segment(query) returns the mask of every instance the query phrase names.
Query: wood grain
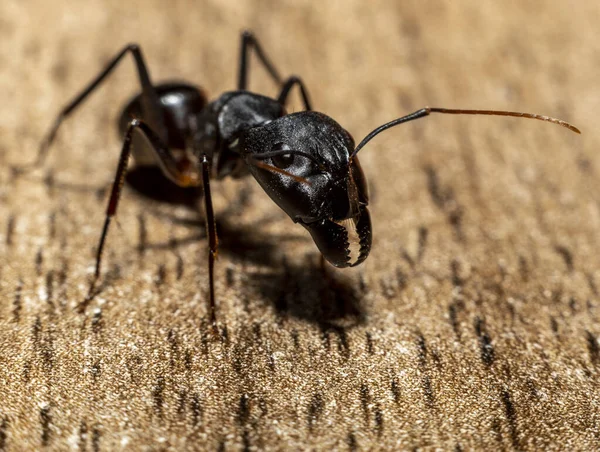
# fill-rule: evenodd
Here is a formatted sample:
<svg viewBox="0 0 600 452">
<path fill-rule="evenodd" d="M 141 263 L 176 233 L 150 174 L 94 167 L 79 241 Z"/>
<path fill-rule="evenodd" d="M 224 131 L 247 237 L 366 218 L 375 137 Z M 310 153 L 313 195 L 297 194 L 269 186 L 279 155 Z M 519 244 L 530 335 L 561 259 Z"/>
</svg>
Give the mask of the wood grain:
<svg viewBox="0 0 600 452">
<path fill-rule="evenodd" d="M 600 10 L 596 2 L 448 2 L 172 1 L 3 1 L 0 5 L 0 379 L 0 450 L 412 450 L 592 450 L 600 448 L 599 198 L 597 112 L 600 106 Z M 128 61 L 62 130 L 46 166 L 16 179 L 9 166 L 30 161 L 54 115 L 126 42 L 140 43 L 155 80 L 184 79 L 200 84 L 214 97 L 234 87 L 240 30 L 253 29 L 283 73 L 303 76 L 316 108 L 335 118 L 359 140 L 379 124 L 422 107 L 513 109 L 561 117 L 582 128 L 582 136 L 549 124 L 507 118 L 431 117 L 384 133 L 360 152 L 371 187 L 374 246 L 370 258 L 356 270 L 320 272 L 317 250 L 302 228 L 295 227 L 251 180 L 218 183 L 216 205 L 222 246 L 216 272 L 222 339 L 212 340 L 206 325 L 206 241 L 200 214 L 191 207 L 159 204 L 126 189 L 107 248 L 102 291 L 81 313 L 76 308 L 85 297 L 120 142 L 114 123 L 122 105 L 137 89 L 133 65 Z M 275 88 L 255 63 L 250 84 L 258 91 L 273 95 Z"/>
</svg>

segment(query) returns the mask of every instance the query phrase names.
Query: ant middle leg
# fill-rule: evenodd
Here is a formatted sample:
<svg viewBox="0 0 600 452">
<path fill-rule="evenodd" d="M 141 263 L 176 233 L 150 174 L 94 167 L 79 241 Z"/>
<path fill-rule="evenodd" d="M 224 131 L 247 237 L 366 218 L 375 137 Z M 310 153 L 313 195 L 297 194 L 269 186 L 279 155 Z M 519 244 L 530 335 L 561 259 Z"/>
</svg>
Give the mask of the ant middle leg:
<svg viewBox="0 0 600 452">
<path fill-rule="evenodd" d="M 285 105 L 288 95 L 294 85 L 298 85 L 300 89 L 303 102 L 306 110 L 312 110 L 308 93 L 301 79 L 297 76 L 292 76 L 284 81 L 270 60 L 265 53 L 256 37 L 250 31 L 246 30 L 241 34 L 241 43 L 239 63 L 238 90 L 247 90 L 248 84 L 249 63 L 248 58 L 250 48 L 254 48 L 259 60 L 267 70 L 274 81 L 279 85 L 281 89 L 278 100 L 283 105 Z"/>
<path fill-rule="evenodd" d="M 204 153 L 201 160 L 202 168 L 202 180 L 204 196 L 206 228 L 209 244 L 208 262 L 209 274 L 209 290 L 210 312 L 209 312 L 213 333 L 217 334 L 218 330 L 216 320 L 216 309 L 214 285 L 214 263 L 217 257 L 218 249 L 218 241 L 215 218 L 214 214 L 210 184 L 210 161 Z"/>
<path fill-rule="evenodd" d="M 299 77 L 294 75 L 290 77 L 285 81 L 278 97 L 278 101 L 281 105 L 286 106 L 288 96 L 292 88 L 296 85 L 299 87 L 303 103 L 304 103 L 305 110 L 310 111 L 312 110 L 310 99 L 308 95 L 308 92 L 304 85 L 302 81 Z"/>
<path fill-rule="evenodd" d="M 248 56 L 250 48 L 254 49 L 260 61 L 266 69 L 275 82 L 280 86 L 282 85 L 282 78 L 270 60 L 266 55 L 257 39 L 252 32 L 246 30 L 242 32 L 239 62 L 238 85 L 237 90 L 247 90 L 248 84 L 248 75 L 249 69 Z"/>
<path fill-rule="evenodd" d="M 145 122 L 149 124 L 162 140 L 166 142 L 166 129 L 158 97 L 153 86 L 140 48 L 135 44 L 129 44 L 124 48 L 111 60 L 103 71 L 99 74 L 71 101 L 61 110 L 50 129 L 41 142 L 36 159 L 33 163 L 15 168 L 15 172 L 24 172 L 35 168 L 43 163 L 63 121 L 73 113 L 83 102 L 105 79 L 114 69 L 127 53 L 131 53 L 134 58 L 142 90 L 142 111 Z"/>
<path fill-rule="evenodd" d="M 159 136 L 145 123 L 138 119 L 133 119 L 130 123 L 125 134 L 123 145 L 112 188 L 106 212 L 106 216 L 97 250 L 95 272 L 86 300 L 80 307 L 80 311 L 85 309 L 85 305 L 96 295 L 95 287 L 100 277 L 103 252 L 112 218 L 116 214 L 129 161 L 133 147 L 132 146 L 133 133 L 137 130 L 146 137 L 161 169 L 166 176 L 181 187 L 200 186 L 200 176 L 195 165 L 186 158 L 177 160 L 163 143 Z"/>
</svg>

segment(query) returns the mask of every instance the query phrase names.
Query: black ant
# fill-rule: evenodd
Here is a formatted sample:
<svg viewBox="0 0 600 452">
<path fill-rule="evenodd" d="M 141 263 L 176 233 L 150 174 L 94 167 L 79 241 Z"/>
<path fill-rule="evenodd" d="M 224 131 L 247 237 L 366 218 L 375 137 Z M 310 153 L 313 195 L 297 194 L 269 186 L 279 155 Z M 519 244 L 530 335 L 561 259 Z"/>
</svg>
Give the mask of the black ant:
<svg viewBox="0 0 600 452">
<path fill-rule="evenodd" d="M 211 324 L 216 328 L 214 284 L 214 264 L 217 254 L 218 241 L 211 196 L 210 178 L 222 179 L 228 176 L 237 178 L 251 174 L 271 198 L 295 222 L 307 229 L 324 258 L 336 267 L 356 266 L 366 259 L 371 249 L 372 233 L 368 202 L 367 182 L 356 154 L 375 136 L 388 128 L 435 113 L 510 116 L 536 119 L 558 124 L 578 133 L 578 129 L 567 122 L 541 115 L 504 111 L 443 109 L 427 107 L 382 125 L 371 132 L 356 146 L 351 135 L 330 117 L 312 110 L 307 90 L 299 77 L 293 76 L 283 80 L 252 33 L 242 32 L 237 90 L 225 93 L 209 104 L 201 89 L 186 83 L 152 84 L 140 47 L 134 44 L 127 45 L 88 86 L 62 110 L 40 146 L 35 167 L 43 162 L 61 124 L 101 84 L 128 52 L 134 56 L 142 91 L 125 106 L 118 123 L 124 140 L 97 251 L 95 273 L 87 299 L 94 297 L 94 288 L 100 276 L 102 255 L 111 219 L 116 213 L 130 157 L 133 153 L 136 165 L 160 169 L 154 184 L 169 179 L 180 187 L 202 187 L 209 249 L 208 255 L 210 315 Z M 260 61 L 280 88 L 279 96 L 274 99 L 247 91 L 249 49 L 253 48 Z M 287 114 L 285 107 L 290 91 L 295 85 L 299 88 L 306 111 Z"/>
</svg>

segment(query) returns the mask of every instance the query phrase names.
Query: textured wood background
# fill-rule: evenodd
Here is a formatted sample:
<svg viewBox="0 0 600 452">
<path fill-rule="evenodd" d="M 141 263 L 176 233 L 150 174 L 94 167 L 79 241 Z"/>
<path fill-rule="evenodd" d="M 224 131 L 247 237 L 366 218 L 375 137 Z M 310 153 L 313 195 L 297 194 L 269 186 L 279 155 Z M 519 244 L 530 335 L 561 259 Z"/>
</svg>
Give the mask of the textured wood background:
<svg viewBox="0 0 600 452">
<path fill-rule="evenodd" d="M 0 10 L 0 450 L 143 450 L 442 449 L 591 450 L 600 448 L 599 245 L 600 217 L 597 113 L 600 107 L 600 8 L 597 1 L 565 2 L 309 1 L 31 1 L 2 0 Z M 81 314 L 76 308 L 86 294 L 109 187 L 121 146 L 114 125 L 121 106 L 138 87 L 132 63 L 128 60 L 76 116 L 65 125 L 45 167 L 14 180 L 8 165 L 29 162 L 54 115 L 126 42 L 140 42 L 155 80 L 172 78 L 196 81 L 214 96 L 234 86 L 240 30 L 253 28 L 283 73 L 303 75 L 317 108 L 335 118 L 359 139 L 375 126 L 428 104 L 446 107 L 514 109 L 553 115 L 573 122 L 585 132 L 581 137 L 549 124 L 501 118 L 433 117 L 386 132 L 361 153 L 371 187 L 374 246 L 370 258 L 358 269 L 331 272 L 336 283 L 328 287 L 319 271 L 317 250 L 305 232 L 278 210 L 252 180 L 215 185 L 222 249 L 216 271 L 222 340 L 211 340 L 206 331 L 206 244 L 200 214 L 194 209 L 148 201 L 127 188 L 106 254 L 103 291 Z M 251 74 L 251 85 L 262 93 L 276 92 L 261 69 Z"/>
</svg>

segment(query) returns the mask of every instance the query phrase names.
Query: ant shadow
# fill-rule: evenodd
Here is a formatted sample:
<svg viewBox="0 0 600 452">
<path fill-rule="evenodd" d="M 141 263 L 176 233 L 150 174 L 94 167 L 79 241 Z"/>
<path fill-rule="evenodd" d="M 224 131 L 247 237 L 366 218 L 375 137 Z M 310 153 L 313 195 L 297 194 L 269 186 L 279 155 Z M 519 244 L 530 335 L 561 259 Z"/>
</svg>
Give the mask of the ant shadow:
<svg viewBox="0 0 600 452">
<path fill-rule="evenodd" d="M 271 302 L 279 316 L 284 318 L 288 316 L 318 324 L 323 330 L 353 327 L 364 323 L 366 319 L 366 314 L 362 301 L 364 293 L 350 278 L 322 265 L 314 255 L 306 258 L 303 264 L 290 264 L 285 257 L 273 266 L 269 272 L 252 276 L 257 285 L 257 291 L 261 298 Z"/>
<path fill-rule="evenodd" d="M 240 279 L 243 285 L 245 302 L 251 299 L 263 300 L 272 305 L 280 318 L 292 317 L 317 324 L 323 330 L 339 330 L 365 323 L 366 314 L 362 301 L 365 290 L 354 280 L 320 261 L 315 252 L 302 261 L 286 259 L 284 243 L 308 240 L 300 234 L 272 234 L 264 232 L 264 226 L 280 219 L 280 215 L 264 216 L 250 223 L 239 221 L 239 214 L 248 203 L 248 194 L 242 195 L 223 211 L 218 213 L 216 222 L 219 241 L 219 254 L 227 256 L 229 261 L 250 267 Z M 127 183 L 143 197 L 176 205 L 182 205 L 197 211 L 201 203 L 202 191 L 194 188 L 181 188 L 164 178 L 150 173 L 161 170 L 153 168 L 135 168 L 127 174 Z M 206 239 L 204 219 L 178 219 L 174 214 L 155 211 L 151 214 L 173 223 L 188 226 L 199 231 L 189 236 L 160 243 L 147 243 L 145 249 L 167 249 Z M 228 284 L 232 284 L 233 276 L 228 274 Z"/>
<path fill-rule="evenodd" d="M 272 304 L 280 320 L 291 317 L 314 323 L 324 332 L 333 331 L 342 335 L 346 329 L 365 323 L 366 313 L 362 302 L 366 289 L 354 279 L 319 261 L 318 253 L 312 253 L 302 261 L 287 259 L 283 243 L 294 241 L 310 241 L 299 234 L 271 234 L 263 231 L 265 225 L 280 220 L 281 215 L 264 216 L 251 223 L 241 223 L 239 214 L 249 203 L 250 193 L 244 191 L 223 211 L 217 213 L 217 230 L 219 238 L 219 254 L 226 255 L 231 262 L 250 267 L 242 277 L 245 300 L 256 299 Z M 148 199 L 176 206 L 182 206 L 197 212 L 202 202 L 202 190 L 197 188 L 182 188 L 165 178 L 161 170 L 155 167 L 133 167 L 126 175 L 127 186 L 142 199 Z M 185 237 L 158 243 L 146 243 L 144 249 L 175 249 L 179 246 L 206 240 L 204 218 L 190 219 L 177 218 L 174 213 L 150 209 L 151 215 L 176 224 L 187 226 L 197 232 Z M 58 181 L 51 174 L 43 181 L 53 190 L 57 188 L 79 192 L 94 192 L 99 199 L 104 198 L 109 187 L 95 187 Z M 94 297 L 121 277 L 119 266 L 105 272 L 98 288 L 79 305 L 78 310 L 82 312 Z"/>
</svg>

